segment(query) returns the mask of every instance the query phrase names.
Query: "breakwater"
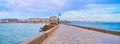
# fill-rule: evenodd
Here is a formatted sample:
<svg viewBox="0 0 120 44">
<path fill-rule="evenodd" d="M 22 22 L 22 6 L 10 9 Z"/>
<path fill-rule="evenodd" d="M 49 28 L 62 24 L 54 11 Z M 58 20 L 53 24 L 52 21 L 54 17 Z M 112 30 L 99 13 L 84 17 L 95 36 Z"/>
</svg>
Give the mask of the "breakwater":
<svg viewBox="0 0 120 44">
<path fill-rule="evenodd" d="M 39 35 L 33 38 L 23 42 L 20 44 L 39 44 L 43 41 L 50 36 L 51 36 L 52 33 L 56 31 L 55 30 L 60 26 L 58 25 L 56 25 L 56 26 L 52 28 L 47 31 L 46 31 Z"/>
<path fill-rule="evenodd" d="M 73 26 L 66 25 L 60 24 L 60 27 L 53 33 L 52 34 L 51 36 L 50 36 L 41 43 L 44 44 L 119 44 L 120 42 L 119 43 L 120 39 L 120 36 L 106 33 L 102 33 L 97 31 L 93 31 L 86 29 Z"/>
</svg>

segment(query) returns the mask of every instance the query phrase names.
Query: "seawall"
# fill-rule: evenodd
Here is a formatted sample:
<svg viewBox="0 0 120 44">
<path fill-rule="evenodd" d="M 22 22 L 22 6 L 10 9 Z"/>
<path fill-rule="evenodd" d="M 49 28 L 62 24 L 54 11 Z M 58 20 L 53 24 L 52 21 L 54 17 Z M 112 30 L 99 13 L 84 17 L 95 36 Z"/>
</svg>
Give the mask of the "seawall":
<svg viewBox="0 0 120 44">
<path fill-rule="evenodd" d="M 77 27 L 86 29 L 96 31 L 106 33 L 112 34 L 120 36 L 120 32 L 119 31 L 115 31 L 107 30 L 96 28 L 88 27 L 75 25 L 70 24 L 66 24 L 68 25 Z"/>
<path fill-rule="evenodd" d="M 56 30 L 59 26 L 60 25 L 56 25 L 56 26 L 52 28 L 47 31 L 46 31 L 39 35 L 35 37 L 28 40 L 22 42 L 21 44 L 41 44 L 41 42 L 42 42 L 47 38 L 50 36 L 51 36 L 51 35 L 55 30 L 56 32 Z"/>
</svg>

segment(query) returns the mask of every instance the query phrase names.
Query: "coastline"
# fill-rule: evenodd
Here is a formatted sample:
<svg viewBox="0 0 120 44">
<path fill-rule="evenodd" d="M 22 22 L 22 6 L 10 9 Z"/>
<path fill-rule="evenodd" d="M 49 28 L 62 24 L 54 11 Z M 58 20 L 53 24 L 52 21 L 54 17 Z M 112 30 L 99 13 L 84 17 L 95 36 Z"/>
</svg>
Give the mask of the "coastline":
<svg viewBox="0 0 120 44">
<path fill-rule="evenodd" d="M 47 23 L 0 23 L 1 24 L 49 24 Z"/>
<path fill-rule="evenodd" d="M 73 26 L 86 29 L 89 30 L 91 30 L 99 32 L 111 34 L 120 36 L 120 32 L 118 31 L 106 30 L 97 28 L 89 27 L 81 26 L 69 24 L 65 24 L 68 25 Z"/>
</svg>

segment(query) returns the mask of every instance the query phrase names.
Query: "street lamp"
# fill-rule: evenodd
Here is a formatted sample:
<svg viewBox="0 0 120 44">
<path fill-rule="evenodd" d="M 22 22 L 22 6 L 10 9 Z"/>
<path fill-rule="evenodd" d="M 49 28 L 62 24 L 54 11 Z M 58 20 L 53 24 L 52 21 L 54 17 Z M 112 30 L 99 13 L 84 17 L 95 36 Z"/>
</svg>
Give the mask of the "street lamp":
<svg viewBox="0 0 120 44">
<path fill-rule="evenodd" d="M 59 12 L 58 17 L 58 25 L 60 22 L 59 23 L 60 20 L 59 16 L 61 16 L 61 15 Z"/>
</svg>

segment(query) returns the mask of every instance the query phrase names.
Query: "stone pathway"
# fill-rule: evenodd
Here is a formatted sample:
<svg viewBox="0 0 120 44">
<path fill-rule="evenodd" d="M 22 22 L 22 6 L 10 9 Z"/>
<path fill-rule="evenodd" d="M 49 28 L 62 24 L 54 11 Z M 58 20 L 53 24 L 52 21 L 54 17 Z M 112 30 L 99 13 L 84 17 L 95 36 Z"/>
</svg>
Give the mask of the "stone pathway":
<svg viewBox="0 0 120 44">
<path fill-rule="evenodd" d="M 110 34 L 98 32 L 85 29 L 72 26 L 65 25 L 61 24 L 59 28 L 48 38 L 41 43 L 44 44 L 120 44 L 120 36 Z"/>
</svg>

